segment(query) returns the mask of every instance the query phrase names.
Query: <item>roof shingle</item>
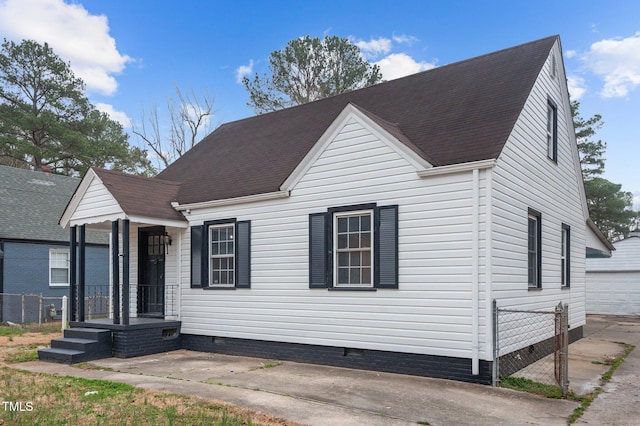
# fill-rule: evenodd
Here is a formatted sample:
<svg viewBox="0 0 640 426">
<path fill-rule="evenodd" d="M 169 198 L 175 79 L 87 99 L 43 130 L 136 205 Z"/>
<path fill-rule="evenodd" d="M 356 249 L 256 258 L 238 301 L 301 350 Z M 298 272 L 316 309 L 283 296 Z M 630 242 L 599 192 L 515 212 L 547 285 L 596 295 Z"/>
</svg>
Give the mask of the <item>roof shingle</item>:
<svg viewBox="0 0 640 426">
<path fill-rule="evenodd" d="M 208 201 L 278 191 L 280 187 L 347 104 L 352 103 L 405 143 L 434 166 L 441 166 L 497 158 L 507 140 L 542 67 L 558 37 L 554 36 L 452 64 L 359 90 L 294 107 L 225 124 L 206 137 L 192 149 L 158 175 L 158 178 L 182 183 L 175 199 L 182 204 Z"/>
</svg>

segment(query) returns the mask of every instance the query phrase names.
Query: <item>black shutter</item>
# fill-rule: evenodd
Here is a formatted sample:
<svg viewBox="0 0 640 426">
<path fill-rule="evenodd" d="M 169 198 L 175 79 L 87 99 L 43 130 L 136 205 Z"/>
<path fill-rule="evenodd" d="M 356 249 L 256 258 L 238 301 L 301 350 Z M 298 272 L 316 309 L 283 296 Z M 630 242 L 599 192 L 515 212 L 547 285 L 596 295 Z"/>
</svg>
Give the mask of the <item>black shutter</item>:
<svg viewBox="0 0 640 426">
<path fill-rule="evenodd" d="M 203 250 L 204 246 L 204 226 L 200 225 L 191 227 L 191 288 L 197 288 L 202 287 L 203 269 L 205 263 Z"/>
<path fill-rule="evenodd" d="M 376 216 L 377 236 L 375 245 L 376 253 L 376 266 L 374 287 L 379 288 L 395 289 L 398 288 L 398 205 L 379 207 L 376 210 Z"/>
<path fill-rule="evenodd" d="M 309 215 L 309 288 L 326 288 L 330 285 L 327 280 L 328 274 L 328 253 L 327 220 L 328 213 L 317 213 Z"/>
<path fill-rule="evenodd" d="M 236 288 L 250 288 L 251 269 L 250 264 L 250 221 L 238 221 L 236 224 L 236 239 L 235 243 L 236 257 Z"/>
</svg>

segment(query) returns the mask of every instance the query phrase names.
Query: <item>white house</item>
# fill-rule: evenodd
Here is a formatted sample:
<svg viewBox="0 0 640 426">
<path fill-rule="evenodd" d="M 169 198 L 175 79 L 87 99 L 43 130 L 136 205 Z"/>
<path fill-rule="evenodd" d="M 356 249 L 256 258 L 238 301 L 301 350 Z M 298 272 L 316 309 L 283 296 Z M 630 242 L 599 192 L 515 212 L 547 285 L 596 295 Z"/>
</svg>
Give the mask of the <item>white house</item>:
<svg viewBox="0 0 640 426">
<path fill-rule="evenodd" d="M 586 310 L 590 314 L 625 315 L 640 315 L 640 229 L 635 229 L 628 237 L 613 243 L 616 251 L 609 257 L 587 257 L 586 270 L 587 283 Z"/>
<path fill-rule="evenodd" d="M 61 219 L 61 225 L 72 230 L 88 228 L 112 231 L 113 275 L 116 279 L 114 327 L 141 324 L 149 316 L 178 322 L 181 346 L 189 349 L 274 357 L 489 383 L 493 358 L 492 301 L 496 298 L 498 306 L 550 310 L 560 302 L 569 304 L 572 336 L 580 338 L 585 320 L 585 259 L 587 211 L 559 38 L 554 36 L 323 100 L 222 125 L 153 180 L 102 170 L 89 170 Z"/>
</svg>

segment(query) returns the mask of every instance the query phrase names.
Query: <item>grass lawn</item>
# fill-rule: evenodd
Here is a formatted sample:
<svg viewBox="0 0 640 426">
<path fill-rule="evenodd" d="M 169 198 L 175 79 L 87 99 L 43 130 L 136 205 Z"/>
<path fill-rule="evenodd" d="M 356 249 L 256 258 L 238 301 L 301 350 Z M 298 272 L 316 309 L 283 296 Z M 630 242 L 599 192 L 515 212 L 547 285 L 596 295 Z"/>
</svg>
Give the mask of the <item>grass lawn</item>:
<svg viewBox="0 0 640 426">
<path fill-rule="evenodd" d="M 125 384 L 107 381 L 27 372 L 11 368 L 11 364 L 36 360 L 38 348 L 45 347 L 60 329 L 58 324 L 56 329 L 36 329 L 0 326 L 0 409 L 0 424 L 23 425 L 213 425 L 290 425 L 294 423 L 249 410 L 225 404 L 193 397 L 145 390 Z"/>
</svg>

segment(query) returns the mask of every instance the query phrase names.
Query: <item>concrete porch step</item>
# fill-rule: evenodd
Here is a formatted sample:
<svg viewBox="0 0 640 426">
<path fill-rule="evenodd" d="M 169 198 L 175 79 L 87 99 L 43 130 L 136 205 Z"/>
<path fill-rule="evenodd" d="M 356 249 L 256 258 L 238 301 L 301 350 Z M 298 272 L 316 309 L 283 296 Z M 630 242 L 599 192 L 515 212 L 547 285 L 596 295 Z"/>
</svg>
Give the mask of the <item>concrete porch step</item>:
<svg viewBox="0 0 640 426">
<path fill-rule="evenodd" d="M 39 360 L 44 361 L 71 364 L 87 361 L 86 356 L 88 355 L 82 351 L 68 349 L 58 348 L 47 348 L 45 349 L 39 349 L 38 352 Z"/>
<path fill-rule="evenodd" d="M 112 335 L 111 330 L 90 328 L 73 328 L 64 330 L 64 338 L 52 339 L 51 344 L 51 348 L 38 350 L 39 360 L 70 364 L 111 357 L 112 355 Z"/>
</svg>

